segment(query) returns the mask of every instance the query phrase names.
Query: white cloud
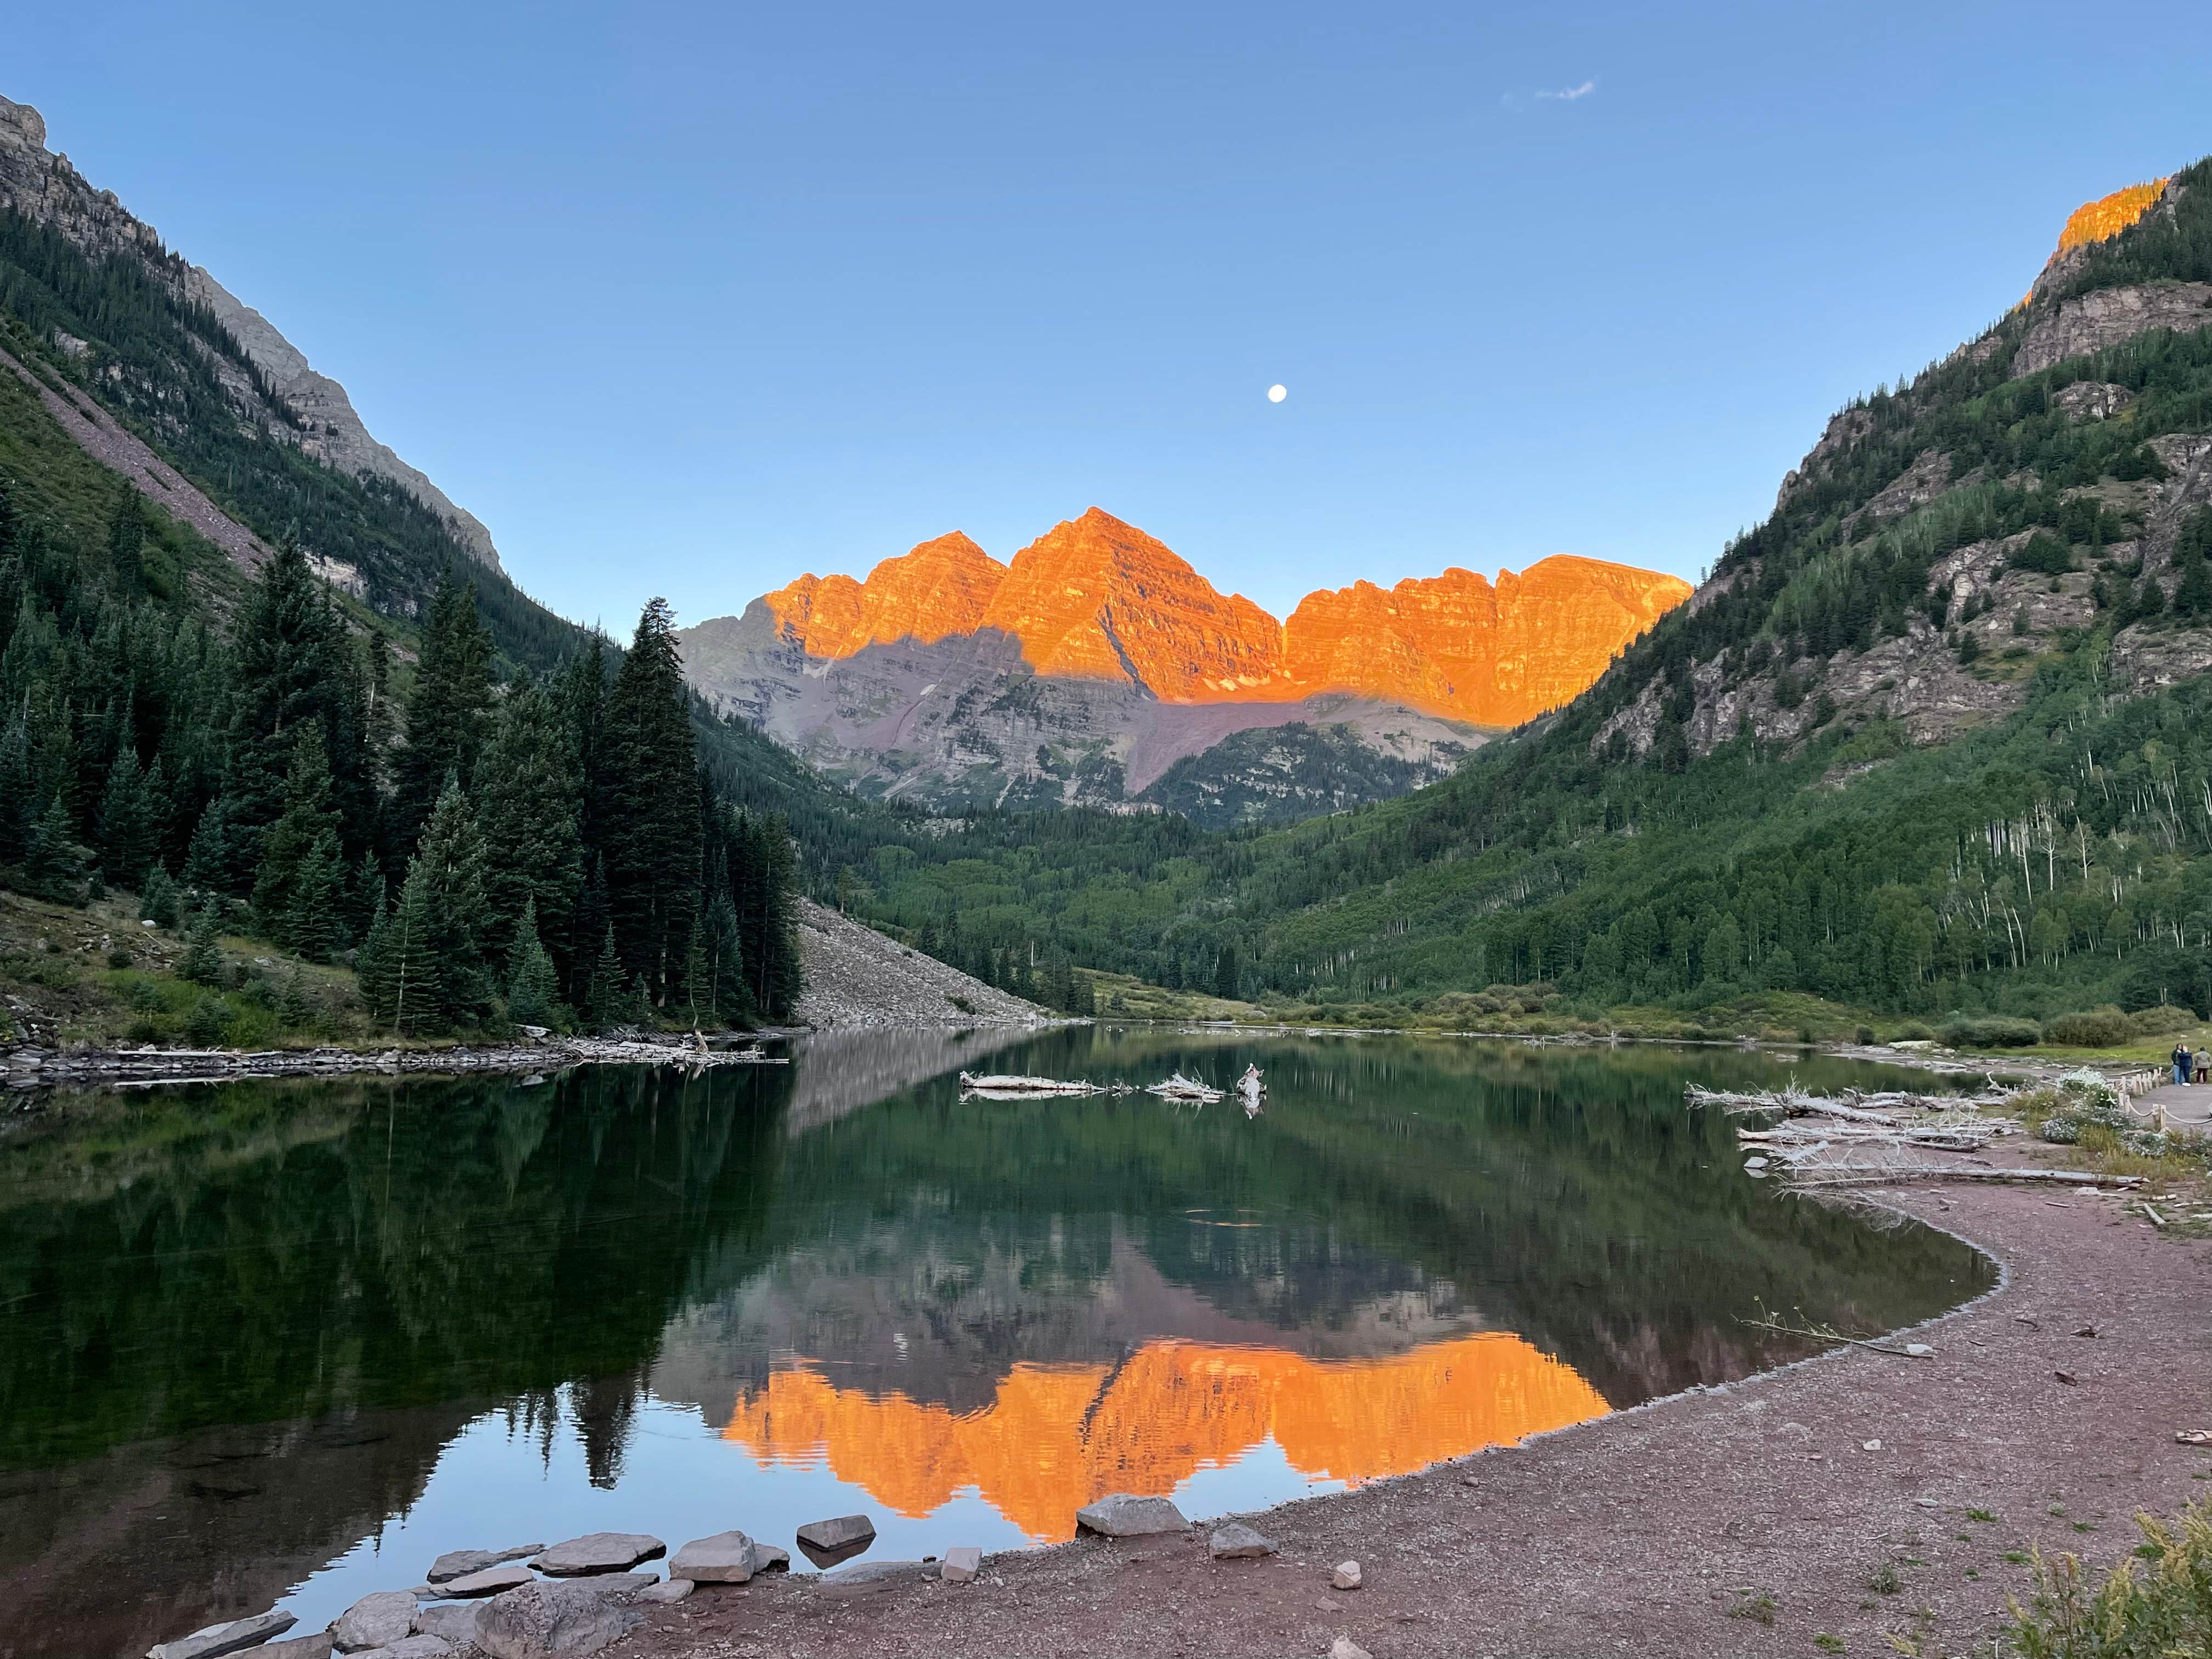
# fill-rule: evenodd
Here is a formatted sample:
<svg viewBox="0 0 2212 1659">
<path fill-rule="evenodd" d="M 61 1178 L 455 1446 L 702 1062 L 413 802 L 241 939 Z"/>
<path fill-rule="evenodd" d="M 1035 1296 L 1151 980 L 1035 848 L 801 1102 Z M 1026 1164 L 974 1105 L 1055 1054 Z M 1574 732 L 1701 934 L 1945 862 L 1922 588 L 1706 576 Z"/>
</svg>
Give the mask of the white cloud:
<svg viewBox="0 0 2212 1659">
<path fill-rule="evenodd" d="M 1595 89 L 1595 80 L 1587 80 L 1577 86 L 1559 91 L 1539 91 L 1534 94 L 1540 100 L 1575 101 L 1591 94 Z"/>
</svg>

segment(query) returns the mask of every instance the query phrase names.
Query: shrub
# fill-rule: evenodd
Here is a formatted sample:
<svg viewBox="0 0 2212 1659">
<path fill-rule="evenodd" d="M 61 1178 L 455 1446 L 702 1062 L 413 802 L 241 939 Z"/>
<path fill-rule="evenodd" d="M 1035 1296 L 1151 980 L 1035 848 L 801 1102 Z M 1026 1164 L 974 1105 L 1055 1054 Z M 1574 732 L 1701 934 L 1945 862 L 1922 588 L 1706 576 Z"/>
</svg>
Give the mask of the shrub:
<svg viewBox="0 0 2212 1659">
<path fill-rule="evenodd" d="M 187 1025 L 187 1036 L 195 1046 L 208 1048 L 220 1046 L 231 1022 L 232 1012 L 226 1001 L 219 996 L 207 995 L 200 998 L 191 1013 Z"/>
<path fill-rule="evenodd" d="M 1955 1017 L 1943 1025 L 1939 1038 L 1947 1046 L 1954 1048 L 1990 1048 L 2034 1047 L 2041 1039 L 2041 1030 L 2033 1021 L 2002 1016 Z"/>
<path fill-rule="evenodd" d="M 2028 1607 L 2011 1603 L 2010 1646 L 2026 1659 L 2160 1659 L 2160 1656 L 2212 1653 L 2212 1501 L 2198 1500 L 2187 1504 L 2173 1523 L 2140 1515 L 2136 1522 L 2145 1538 L 2135 1558 L 2124 1559 L 2091 1590 L 2078 1559 L 2069 1554 L 2048 1561 L 2038 1552 L 2033 1559 L 2034 1590 Z"/>
<path fill-rule="evenodd" d="M 2132 1034 L 2140 1036 L 2160 1036 L 2191 1029 L 2200 1023 L 2198 1017 L 2190 1009 L 2161 1004 L 2138 1011 L 2127 1018 Z"/>
<path fill-rule="evenodd" d="M 1937 1035 L 1933 1029 L 1922 1022 L 1915 1020 L 1906 1022 L 1898 1029 L 1893 1040 L 1903 1041 L 1930 1041 Z"/>
<path fill-rule="evenodd" d="M 2048 530 L 2038 530 L 2024 544 L 2011 554 L 2008 561 L 2009 568 L 2049 574 L 2062 574 L 2071 569 L 2071 551 L 2066 543 Z"/>
<path fill-rule="evenodd" d="M 2082 1129 L 2089 1125 L 2130 1133 L 2136 1129 L 2118 1089 L 2098 1073 L 2085 1067 L 2067 1073 L 2050 1089 L 2020 1097 L 2021 1109 L 2031 1103 L 2040 1105 L 2055 1094 L 2058 1109 L 2042 1121 L 2037 1130 L 2041 1139 L 2052 1144 L 2074 1145 L 2081 1140 Z"/>
<path fill-rule="evenodd" d="M 2087 1012 L 2060 1015 L 2049 1021 L 2045 1027 L 2045 1040 L 2060 1046 L 2087 1048 L 2108 1048 L 2122 1046 L 2135 1036 L 2129 1017 L 2116 1007 L 2101 1007 Z"/>
</svg>

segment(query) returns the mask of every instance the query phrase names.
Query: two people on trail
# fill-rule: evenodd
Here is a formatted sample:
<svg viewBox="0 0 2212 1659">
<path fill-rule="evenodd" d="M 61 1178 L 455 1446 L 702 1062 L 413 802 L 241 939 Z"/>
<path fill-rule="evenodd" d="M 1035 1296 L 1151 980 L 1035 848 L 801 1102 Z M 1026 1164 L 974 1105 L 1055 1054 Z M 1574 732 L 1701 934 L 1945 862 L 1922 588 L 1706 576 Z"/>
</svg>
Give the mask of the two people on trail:
<svg viewBox="0 0 2212 1659">
<path fill-rule="evenodd" d="M 2202 1079 L 2206 1069 L 2203 1061 L 2212 1059 L 2212 1055 L 2194 1055 L 2185 1040 L 2178 1042 L 2171 1055 L 2173 1081 L 2177 1085 L 2189 1085 L 2194 1071 Z"/>
</svg>

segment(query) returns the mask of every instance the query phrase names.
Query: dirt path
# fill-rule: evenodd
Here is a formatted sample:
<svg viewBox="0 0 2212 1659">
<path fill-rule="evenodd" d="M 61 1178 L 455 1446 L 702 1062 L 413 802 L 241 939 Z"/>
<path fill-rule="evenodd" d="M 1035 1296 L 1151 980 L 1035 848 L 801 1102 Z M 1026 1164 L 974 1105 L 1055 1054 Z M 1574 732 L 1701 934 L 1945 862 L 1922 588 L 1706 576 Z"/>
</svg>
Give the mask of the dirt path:
<svg viewBox="0 0 2212 1659">
<path fill-rule="evenodd" d="M 990 1558 L 974 1587 L 910 1582 L 869 1596 L 836 1597 L 799 1578 L 699 1592 L 614 1652 L 641 1655 L 1322 1655 L 1343 1633 L 1380 1659 L 1402 1655 L 1810 1655 L 1824 1650 L 1887 1656 L 1886 1631 L 1915 1638 L 1928 1656 L 1987 1653 L 2009 1593 L 2024 1592 L 2027 1570 L 2005 1555 L 2038 1545 L 2109 1564 L 2138 1541 L 2129 1516 L 2212 1492 L 2212 1455 L 2175 1443 L 2175 1429 L 2212 1425 L 2212 1246 L 2165 1237 L 2115 1199 L 1968 1185 L 1911 1192 L 1897 1203 L 1989 1249 L 2009 1270 L 2003 1288 L 1921 1329 L 1934 1360 L 1893 1358 L 1850 1348 L 1721 1390 L 1677 1397 L 1413 1477 L 1273 1510 L 1257 1522 L 1282 1548 L 1273 1560 L 1212 1563 L 1203 1528 L 1133 1543 L 1095 1541 Z M 1329 1568 L 1347 1557 L 1364 1564 L 1365 1588 L 1332 1593 Z M 1771 1624 L 1738 1613 L 1770 1597 Z"/>
</svg>

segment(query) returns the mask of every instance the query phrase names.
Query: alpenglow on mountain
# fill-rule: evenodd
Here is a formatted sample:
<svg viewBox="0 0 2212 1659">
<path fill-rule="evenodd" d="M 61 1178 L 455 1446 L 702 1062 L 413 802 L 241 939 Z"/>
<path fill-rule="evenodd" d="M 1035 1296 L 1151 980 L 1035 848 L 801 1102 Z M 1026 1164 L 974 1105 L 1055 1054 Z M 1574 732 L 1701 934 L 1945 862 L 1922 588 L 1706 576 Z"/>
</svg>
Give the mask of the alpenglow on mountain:
<svg viewBox="0 0 2212 1659">
<path fill-rule="evenodd" d="M 682 636 L 694 684 L 833 773 L 867 790 L 934 806 L 1148 803 L 1212 823 L 1294 818 L 1407 790 L 1444 775 L 1488 735 L 1559 707 L 1595 680 L 1620 649 L 1691 593 L 1678 578 L 1578 557 L 1554 556 L 1493 582 L 1462 568 L 1382 588 L 1366 581 L 1307 595 L 1285 623 L 1239 594 L 1223 595 L 1187 562 L 1148 534 L 1094 507 L 1000 562 L 957 531 L 879 562 L 866 580 L 810 574 Z"/>
</svg>

